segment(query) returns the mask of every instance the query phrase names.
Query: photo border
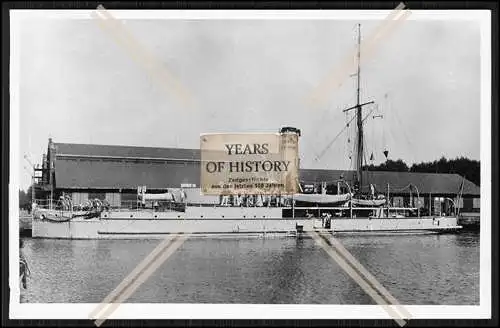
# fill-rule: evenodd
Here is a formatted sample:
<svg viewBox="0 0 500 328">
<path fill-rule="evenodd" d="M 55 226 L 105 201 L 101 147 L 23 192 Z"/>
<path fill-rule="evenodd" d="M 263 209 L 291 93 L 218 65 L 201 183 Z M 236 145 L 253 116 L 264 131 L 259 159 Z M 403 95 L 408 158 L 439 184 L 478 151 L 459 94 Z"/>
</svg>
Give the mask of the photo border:
<svg viewBox="0 0 500 328">
<path fill-rule="evenodd" d="M 498 274 L 492 275 L 492 270 L 498 273 L 498 253 L 492 251 L 492 241 L 498 245 L 498 239 L 490 237 L 499 230 L 497 220 L 491 221 L 492 217 L 498 217 L 498 202 L 493 203 L 493 199 L 498 199 L 498 185 L 492 185 L 492 181 L 498 181 L 498 134 L 494 139 L 492 133 L 498 133 L 498 95 L 493 91 L 491 83 L 498 85 L 498 78 L 497 71 L 492 71 L 492 64 L 498 69 L 498 35 L 492 39 L 491 31 L 498 33 L 497 10 L 490 15 L 491 21 L 486 25 L 482 27 L 482 40 L 494 40 L 489 46 L 482 41 L 481 46 L 481 53 L 489 53 L 493 52 L 497 54 L 489 57 L 490 61 L 481 60 L 481 74 L 482 78 L 481 95 L 481 200 L 480 263 L 481 270 L 480 281 L 480 306 L 443 306 L 439 305 L 427 306 L 405 306 L 413 315 L 411 322 L 415 323 L 421 319 L 450 319 L 487 318 L 492 315 L 492 302 L 498 305 L 498 294 L 491 295 L 493 283 L 497 285 Z M 13 315 L 18 319 L 31 319 L 23 315 L 24 311 L 37 315 L 37 319 L 54 319 L 54 312 L 49 312 L 46 304 L 20 303 L 19 294 L 15 287 L 15 280 L 18 286 L 18 267 L 17 259 L 19 255 L 18 242 L 19 234 L 18 209 L 18 196 L 19 144 L 15 137 L 19 135 L 19 112 L 14 109 L 18 101 L 13 86 L 18 83 L 16 73 L 19 68 L 19 63 L 14 61 L 9 62 L 9 51 L 5 51 L 5 38 L 3 38 L 2 65 L 5 69 L 5 61 L 10 70 L 4 70 L 3 80 L 4 92 L 10 81 L 10 103 L 8 97 L 4 97 L 2 117 L 4 139 L 2 137 L 2 175 L 3 181 L 9 181 L 9 192 L 5 188 L 2 194 L 2 207 L 4 218 L 9 218 L 8 226 L 2 219 L 3 244 L 10 247 L 9 265 L 12 276 L 9 278 L 10 286 L 10 295 L 9 318 Z M 359 317 L 350 317 L 346 312 L 345 307 L 356 307 L 370 319 L 390 320 L 385 312 L 378 306 L 364 305 L 320 305 L 316 308 L 337 306 L 342 309 L 332 317 L 332 313 L 317 319 L 354 319 L 358 321 Z M 283 310 L 283 306 L 270 304 L 261 305 L 251 304 L 215 304 L 224 307 L 246 307 L 243 316 L 235 316 L 238 312 L 227 313 L 225 317 L 218 315 L 214 317 L 204 315 L 203 319 L 219 318 L 234 319 L 240 318 L 253 319 L 257 317 L 249 317 L 249 313 L 264 306 Z M 121 305 L 117 311 L 109 318 L 140 319 L 135 315 L 131 318 L 130 313 L 134 307 L 154 307 L 164 313 L 165 309 L 158 308 L 172 305 L 170 304 L 126 303 Z M 286 305 L 288 312 L 286 316 L 279 316 L 266 314 L 258 319 L 300 319 L 309 314 L 303 311 L 304 306 L 310 305 L 298 304 L 300 305 Z M 88 311 L 82 313 L 81 317 L 86 323 L 90 322 L 86 316 L 96 304 L 81 304 L 64 304 L 65 307 L 81 307 L 77 311 L 82 311 L 88 307 Z M 169 320 L 179 318 L 169 313 L 163 317 L 154 317 L 148 308 L 143 319 L 165 319 Z M 9 14 L 2 3 L 3 31 L 9 31 Z M 58 314 L 70 314 L 58 303 L 47 304 L 51 309 L 56 310 Z M 12 60 L 17 45 L 11 33 L 7 38 L 10 42 Z M 409 20 L 415 19 L 419 12 L 414 8 L 419 7 L 409 2 L 408 7 L 413 13 Z M 178 304 L 175 306 L 189 307 L 189 313 L 195 312 L 192 304 Z M 466 315 L 464 310 L 470 310 L 477 315 L 470 317 Z M 440 313 L 434 313 L 430 308 L 440 307 Z M 116 3 L 102 4 L 107 8 L 112 8 Z M 199 304 L 195 305 L 209 308 L 212 304 Z M 6 278 L 8 272 L 2 269 L 2 277 Z M 115 17 L 120 18 L 120 14 L 110 10 Z M 479 6 L 485 4 L 480 2 L 468 4 Z M 9 214 L 6 199 L 12 210 Z M 44 310 L 41 314 L 34 306 Z M 10 80 L 6 76 L 6 71 L 10 73 Z M 488 277 L 484 277 L 483 271 L 487 271 Z M 75 319 L 67 316 L 60 319 Z M 488 104 L 492 112 L 487 111 Z M 486 212 L 491 206 L 492 212 Z M 444 17 L 436 15 L 436 19 Z M 227 15 L 227 10 L 221 15 Z M 305 13 L 311 16 L 311 11 Z M 9 248 L 1 247 L 4 251 Z M 3 251 L 2 258 L 6 259 Z M 496 197 L 492 197 L 491 190 Z M 13 302 L 17 296 L 17 303 Z M 438 7 L 434 2 L 433 7 Z M 386 15 L 390 10 L 385 10 Z M 393 8 L 392 4 L 387 8 Z M 6 245 L 8 240 L 10 245 Z"/>
</svg>

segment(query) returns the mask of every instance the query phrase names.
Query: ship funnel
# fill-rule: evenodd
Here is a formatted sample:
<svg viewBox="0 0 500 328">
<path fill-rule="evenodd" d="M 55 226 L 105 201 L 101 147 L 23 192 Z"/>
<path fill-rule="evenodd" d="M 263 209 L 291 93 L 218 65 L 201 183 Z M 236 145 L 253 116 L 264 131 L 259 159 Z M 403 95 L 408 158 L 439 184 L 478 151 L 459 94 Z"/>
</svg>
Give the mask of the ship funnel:
<svg viewBox="0 0 500 328">
<path fill-rule="evenodd" d="M 282 145 L 280 147 L 282 148 L 283 152 L 284 159 L 288 158 L 294 161 L 297 169 L 297 171 L 300 166 L 300 160 L 298 150 L 298 144 L 301 133 L 300 129 L 293 127 L 282 127 L 279 131 L 281 138 Z M 298 178 L 298 170 L 293 178 L 290 179 L 294 180 L 287 183 L 293 184 L 300 185 Z M 297 192 L 300 188 L 294 188 Z"/>
<path fill-rule="evenodd" d="M 297 128 L 293 127 L 282 127 L 279 132 L 281 134 L 297 134 L 300 138 L 301 134 L 301 130 Z"/>
</svg>

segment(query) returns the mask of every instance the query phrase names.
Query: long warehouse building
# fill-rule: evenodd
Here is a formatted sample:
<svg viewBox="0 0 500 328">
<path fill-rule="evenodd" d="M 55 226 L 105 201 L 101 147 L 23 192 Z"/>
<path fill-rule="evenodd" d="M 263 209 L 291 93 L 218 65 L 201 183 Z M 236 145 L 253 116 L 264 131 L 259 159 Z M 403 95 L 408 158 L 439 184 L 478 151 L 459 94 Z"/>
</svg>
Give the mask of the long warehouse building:
<svg viewBox="0 0 500 328">
<path fill-rule="evenodd" d="M 49 199 L 51 194 L 53 199 L 57 199 L 62 195 L 69 195 L 75 204 L 81 204 L 90 199 L 106 199 L 113 207 L 128 206 L 137 201 L 137 187 L 146 185 L 148 192 L 164 192 L 171 188 L 179 188 L 183 186 L 200 187 L 200 150 L 194 149 L 139 147 L 106 145 L 56 143 L 49 139 L 47 153 L 43 155 L 42 163 L 36 170 L 42 173 L 36 178 L 37 198 Z M 397 206 L 409 203 L 411 197 L 416 197 L 414 189 L 405 187 L 411 185 L 417 188 L 420 198 L 418 202 L 422 208 L 442 209 L 446 198 L 454 200 L 463 212 L 480 212 L 480 187 L 456 174 L 369 171 L 364 173 L 363 181 L 373 185 L 378 192 L 386 192 L 388 184 L 392 205 Z M 326 183 L 328 191 L 336 194 L 338 185 L 335 181 L 342 179 L 352 182 L 355 172 L 343 170 L 300 169 L 300 184 L 320 191 L 322 183 Z M 463 197 L 457 202 L 457 195 L 461 189 Z"/>
</svg>

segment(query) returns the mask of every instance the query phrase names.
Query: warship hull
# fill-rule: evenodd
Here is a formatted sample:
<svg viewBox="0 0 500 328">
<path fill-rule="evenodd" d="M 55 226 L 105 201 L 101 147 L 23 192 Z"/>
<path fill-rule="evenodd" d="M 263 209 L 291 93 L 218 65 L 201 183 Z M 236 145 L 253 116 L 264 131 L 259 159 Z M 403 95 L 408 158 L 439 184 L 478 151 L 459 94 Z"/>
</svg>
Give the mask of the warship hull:
<svg viewBox="0 0 500 328">
<path fill-rule="evenodd" d="M 104 211 L 97 217 L 85 218 L 79 217 L 69 220 L 53 220 L 48 216 L 57 214 L 60 218 L 64 213 L 47 213 L 42 217 L 38 215 L 34 217 L 32 234 L 34 238 L 89 239 L 110 239 L 163 238 L 168 234 L 184 233 L 200 237 L 221 236 L 288 236 L 305 235 L 312 231 L 325 231 L 334 234 L 354 234 L 358 233 L 369 234 L 388 234 L 401 233 L 405 234 L 440 233 L 452 232 L 460 229 L 456 217 L 415 217 L 393 218 L 348 217 L 332 218 L 326 226 L 324 219 L 301 217 L 283 217 L 282 208 L 238 208 L 188 207 L 185 212 L 127 211 Z"/>
</svg>

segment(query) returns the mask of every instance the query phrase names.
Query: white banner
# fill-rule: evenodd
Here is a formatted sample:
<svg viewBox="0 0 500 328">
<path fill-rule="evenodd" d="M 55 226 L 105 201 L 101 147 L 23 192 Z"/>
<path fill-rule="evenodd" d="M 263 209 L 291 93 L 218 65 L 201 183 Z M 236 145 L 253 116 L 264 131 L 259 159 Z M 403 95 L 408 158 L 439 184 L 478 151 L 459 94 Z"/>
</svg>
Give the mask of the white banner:
<svg viewBox="0 0 500 328">
<path fill-rule="evenodd" d="M 237 134 L 202 134 L 200 139 L 201 157 L 201 189 L 203 194 L 211 195 L 232 194 L 292 194 L 298 192 L 298 135 L 294 133 L 279 134 L 275 133 L 241 133 Z"/>
</svg>

